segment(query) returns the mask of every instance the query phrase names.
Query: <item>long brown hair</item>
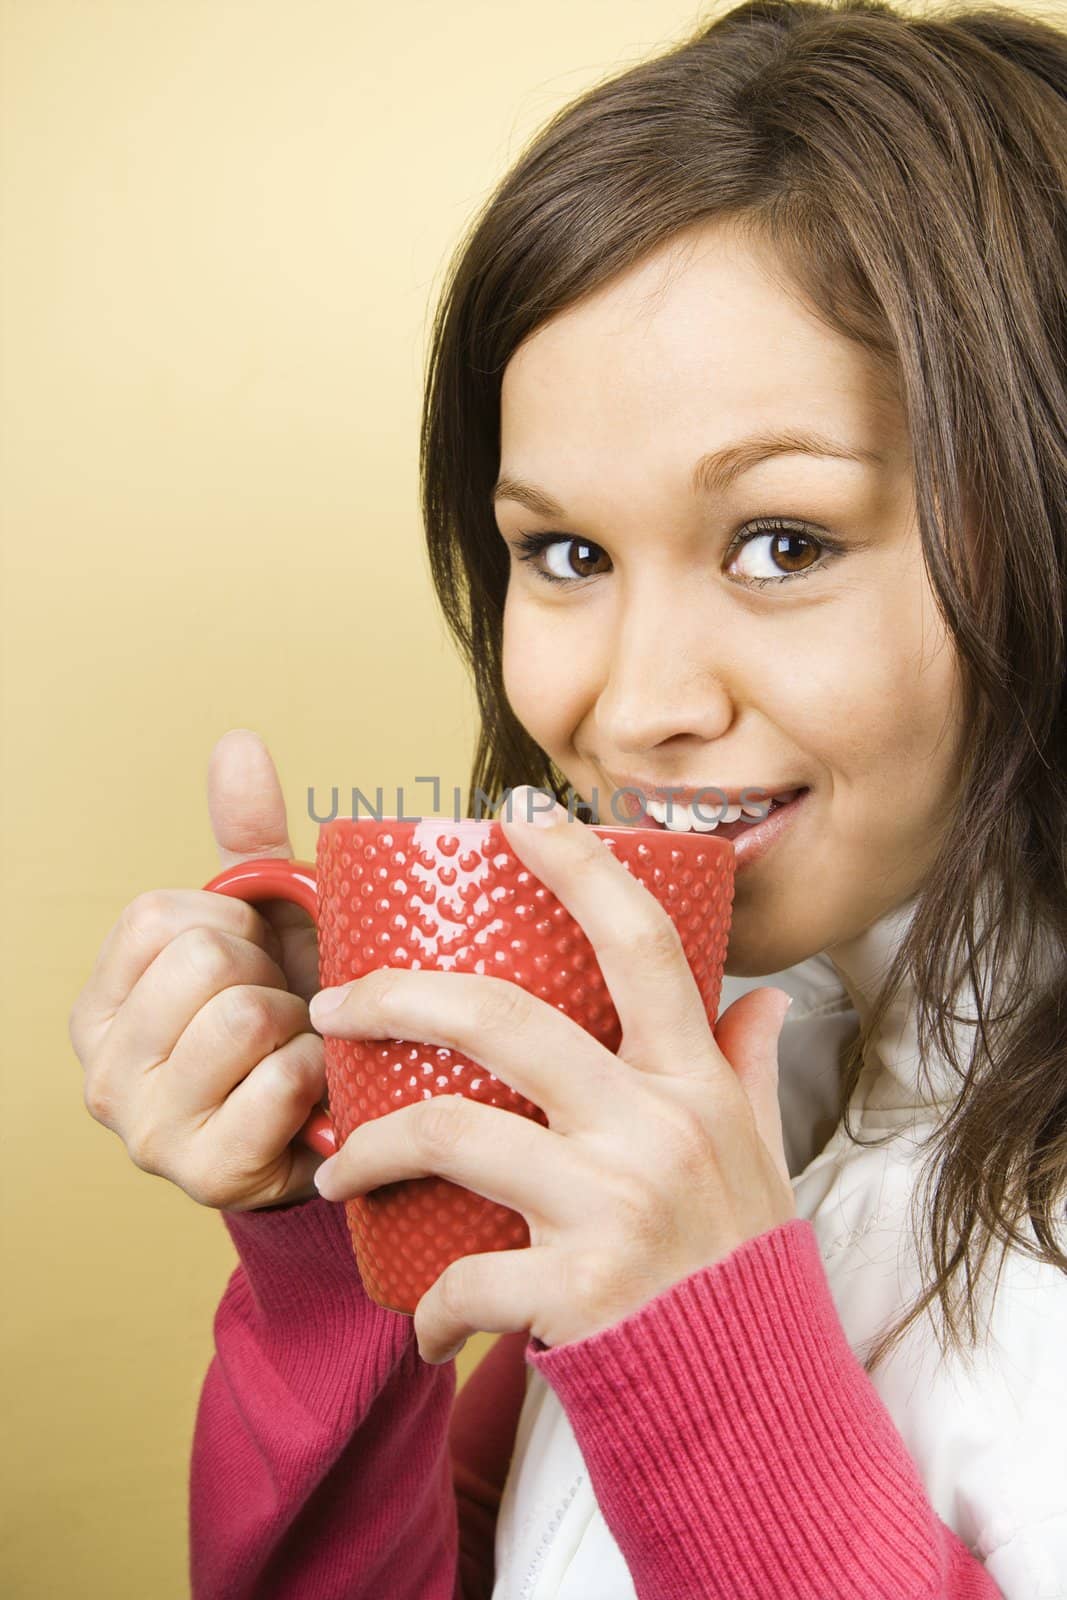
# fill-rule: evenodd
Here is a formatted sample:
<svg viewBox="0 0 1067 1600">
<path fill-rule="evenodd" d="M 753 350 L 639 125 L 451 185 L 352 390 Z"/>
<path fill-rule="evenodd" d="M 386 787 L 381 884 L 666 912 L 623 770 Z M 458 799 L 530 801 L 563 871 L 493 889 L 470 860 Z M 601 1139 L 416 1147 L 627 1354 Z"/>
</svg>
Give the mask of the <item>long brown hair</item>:
<svg viewBox="0 0 1067 1600">
<path fill-rule="evenodd" d="M 472 672 L 482 719 L 470 792 L 499 798 L 519 783 L 533 783 L 574 804 L 565 779 L 511 713 L 501 678 L 502 619 L 509 565 L 489 499 L 499 466 L 500 389 L 507 360 L 532 331 L 681 230 L 725 216 L 774 245 L 800 291 L 829 328 L 863 345 L 902 403 L 910 432 L 921 540 L 931 584 L 960 658 L 967 737 L 953 819 L 875 1007 L 846 1061 L 840 1101 L 846 1128 L 865 1043 L 906 974 L 916 986 L 920 1057 L 936 1046 L 960 1074 L 960 1095 L 937 1133 L 923 1198 L 932 1260 L 926 1292 L 866 1358 L 869 1372 L 937 1296 L 951 1346 L 965 1355 L 961 1305 L 975 1346 L 977 1282 L 995 1238 L 1067 1272 L 1056 1233 L 1067 1176 L 1067 799 L 1064 696 L 1067 557 L 1067 33 L 1001 4 L 914 15 L 877 0 L 749 0 L 692 34 L 684 43 L 606 80 L 552 117 L 490 198 L 457 248 L 436 313 L 428 360 L 421 441 L 422 507 L 433 581 L 448 624 Z M 964 975 L 976 992 L 979 1040 L 969 1061 L 960 1061 L 952 1028 L 954 996 Z M 977 961 L 989 947 L 995 989 L 1003 976 L 1004 1009 L 989 1012 Z"/>
</svg>

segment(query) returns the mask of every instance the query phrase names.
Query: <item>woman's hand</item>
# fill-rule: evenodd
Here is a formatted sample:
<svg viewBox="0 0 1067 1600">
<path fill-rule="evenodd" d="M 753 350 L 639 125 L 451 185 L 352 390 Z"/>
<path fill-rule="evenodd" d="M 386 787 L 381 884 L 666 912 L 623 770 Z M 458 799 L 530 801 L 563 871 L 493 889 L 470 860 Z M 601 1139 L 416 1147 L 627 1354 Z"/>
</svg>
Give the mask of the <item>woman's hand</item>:
<svg viewBox="0 0 1067 1600">
<path fill-rule="evenodd" d="M 202 1206 L 237 1212 L 296 1203 L 315 1197 L 312 1175 L 322 1157 L 294 1137 L 326 1092 L 324 1045 L 309 1023 L 307 1002 L 317 986 L 317 934 L 309 915 L 286 902 L 261 903 L 257 908 L 228 895 L 202 890 L 161 889 L 144 892 L 124 908 L 101 946 L 92 972 L 72 1006 L 68 1024 L 71 1042 L 84 1070 L 83 1099 L 90 1116 L 117 1134 L 135 1165 L 176 1185 Z M 231 730 L 216 743 L 208 768 L 208 803 L 221 865 L 262 856 L 292 857 L 281 785 L 266 746 L 249 730 Z"/>
<path fill-rule="evenodd" d="M 777 1096 L 777 1041 L 786 1009 L 781 989 L 755 989 L 735 1002 L 712 1029 L 669 913 L 593 832 L 559 809 L 540 826 L 499 819 L 514 852 L 576 918 L 591 942 L 623 1028 L 617 1055 L 556 1007 L 503 978 L 386 968 L 322 994 L 343 997 L 333 1011 L 311 1002 L 311 1022 L 324 1034 L 351 1039 L 411 1039 L 458 1049 L 543 1109 L 549 1126 L 451 1093 L 406 1106 L 357 1127 L 314 1179 L 325 1199 L 344 1200 L 400 1179 L 439 1175 L 522 1214 L 531 1230 L 529 1248 L 469 1255 L 450 1264 L 417 1304 L 414 1327 L 422 1357 L 434 1363 L 450 1359 L 473 1331 L 528 1331 L 547 1346 L 578 1340 L 611 1326 L 674 1284 L 797 1214 L 783 1146 Z M 513 794 L 522 815 L 526 792 Z"/>
</svg>

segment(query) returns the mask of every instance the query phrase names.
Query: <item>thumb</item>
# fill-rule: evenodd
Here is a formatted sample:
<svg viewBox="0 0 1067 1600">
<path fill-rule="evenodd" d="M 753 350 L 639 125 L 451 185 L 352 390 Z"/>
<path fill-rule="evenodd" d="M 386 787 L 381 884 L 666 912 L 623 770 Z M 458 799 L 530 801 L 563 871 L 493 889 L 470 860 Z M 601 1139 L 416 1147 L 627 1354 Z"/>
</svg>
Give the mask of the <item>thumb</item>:
<svg viewBox="0 0 1067 1600">
<path fill-rule="evenodd" d="M 758 1132 L 786 1183 L 791 1183 L 784 1146 L 778 1091 L 778 1041 L 792 997 L 782 990 L 768 987 L 750 991 L 737 999 L 720 1016 L 713 1031 L 716 1043 L 730 1065 L 750 1104 Z"/>
<path fill-rule="evenodd" d="M 262 856 L 291 860 L 294 854 L 288 833 L 285 801 L 277 770 L 263 740 L 252 729 L 230 729 L 216 743 L 208 760 L 207 797 L 210 821 L 222 869 Z M 317 932 L 313 917 L 300 905 L 280 897 L 256 902 L 256 909 L 271 930 L 277 947 L 270 952 L 281 967 L 290 990 L 308 1002 L 319 986 Z M 312 1177 L 322 1158 L 319 1147 L 309 1148 L 299 1138 L 291 1144 L 291 1167 L 285 1200 L 303 1200 L 313 1197 Z M 325 1092 L 325 1077 L 320 1067 L 320 1094 Z"/>
<path fill-rule="evenodd" d="M 207 796 L 211 825 L 222 869 L 255 857 L 270 856 L 292 860 L 293 852 L 288 834 L 285 802 L 276 768 L 263 740 L 250 729 L 231 729 L 216 742 L 208 761 Z"/>
<path fill-rule="evenodd" d="M 211 824 L 222 869 L 260 856 L 294 859 L 288 832 L 285 802 L 276 768 L 263 740 L 250 729 L 231 729 L 215 743 L 208 764 L 207 795 Z M 257 909 L 280 941 L 278 952 L 291 990 L 308 1000 L 319 987 L 317 936 L 313 919 L 301 906 L 281 898 L 257 901 Z"/>
</svg>

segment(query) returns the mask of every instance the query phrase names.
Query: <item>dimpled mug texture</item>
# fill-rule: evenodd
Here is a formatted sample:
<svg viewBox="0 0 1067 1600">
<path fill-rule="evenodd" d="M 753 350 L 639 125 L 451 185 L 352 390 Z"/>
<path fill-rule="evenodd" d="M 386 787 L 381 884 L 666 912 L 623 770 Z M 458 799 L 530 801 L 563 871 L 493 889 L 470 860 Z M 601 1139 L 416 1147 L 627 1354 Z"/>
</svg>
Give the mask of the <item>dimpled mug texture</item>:
<svg viewBox="0 0 1067 1600">
<path fill-rule="evenodd" d="M 321 827 L 316 851 L 321 986 L 336 986 L 381 966 L 502 976 L 565 1012 L 614 1052 L 622 1040 L 619 1020 L 588 937 L 564 906 L 516 857 L 496 820 L 366 819 L 329 822 Z M 529 1231 L 523 1215 L 436 1175 L 392 1182 L 345 1202 L 347 1223 L 365 1289 L 380 1306 L 409 1314 L 451 1261 L 470 1254 L 529 1246 Z M 541 1109 L 461 1052 L 430 1043 L 381 1039 L 347 1040 L 325 1036 L 324 1049 L 329 1105 L 339 1148 L 356 1126 L 422 1099 L 452 1092 L 547 1123 Z M 710 1021 L 717 1015 L 732 910 L 734 871 L 733 848 L 664 830 L 594 827 L 606 846 L 661 901 L 675 923 Z"/>
</svg>

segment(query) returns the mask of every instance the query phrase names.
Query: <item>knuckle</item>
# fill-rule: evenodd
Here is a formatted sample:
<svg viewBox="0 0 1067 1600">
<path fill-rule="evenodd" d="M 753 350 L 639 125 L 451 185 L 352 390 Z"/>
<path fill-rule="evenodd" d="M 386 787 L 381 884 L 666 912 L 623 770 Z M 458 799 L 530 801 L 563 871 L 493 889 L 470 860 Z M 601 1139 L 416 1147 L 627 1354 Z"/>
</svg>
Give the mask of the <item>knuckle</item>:
<svg viewBox="0 0 1067 1600">
<path fill-rule="evenodd" d="M 161 943 L 169 924 L 169 901 L 166 892 L 161 890 L 148 890 L 139 894 L 124 908 L 123 917 L 126 928 L 137 942 L 152 945 Z"/>
<path fill-rule="evenodd" d="M 321 1074 L 320 1062 L 323 1056 L 322 1039 L 316 1035 L 303 1035 L 296 1041 L 290 1041 L 296 1048 L 284 1048 L 273 1053 L 269 1058 L 270 1067 L 280 1092 L 289 1098 L 304 1099 L 309 1092 L 318 1090 Z"/>
<path fill-rule="evenodd" d="M 93 1119 L 107 1127 L 113 1127 L 115 1108 L 114 1098 L 107 1090 L 105 1081 L 100 1073 L 86 1073 L 83 1083 L 83 1102 L 86 1110 Z"/>
<path fill-rule="evenodd" d="M 676 1102 L 669 1107 L 669 1130 L 667 1136 L 671 1146 L 670 1153 L 674 1160 L 706 1162 L 711 1155 L 711 1142 L 704 1119 L 694 1107 Z"/>
<path fill-rule="evenodd" d="M 249 986 L 234 986 L 224 991 L 218 1007 L 222 1025 L 232 1041 L 244 1048 L 254 1048 L 264 1055 L 269 1054 L 277 1040 L 278 1029 L 269 997 Z"/>
<path fill-rule="evenodd" d="M 160 1163 L 160 1142 L 156 1130 L 149 1125 L 141 1125 L 126 1136 L 125 1141 L 127 1152 L 133 1164 L 142 1171 L 157 1176 L 162 1175 L 163 1169 Z"/>
<path fill-rule="evenodd" d="M 490 980 L 485 988 L 480 990 L 474 1008 L 476 1024 L 481 1028 L 502 1031 L 521 1026 L 528 1016 L 528 995 L 517 984 L 503 979 Z"/>
<path fill-rule="evenodd" d="M 430 1165 L 449 1155 L 454 1149 L 462 1129 L 465 1105 L 462 1095 L 442 1093 L 422 1102 L 414 1119 L 416 1141 L 420 1157 Z"/>
<path fill-rule="evenodd" d="M 214 928 L 199 926 L 185 931 L 179 938 L 186 959 L 199 978 L 208 982 L 219 983 L 234 975 L 236 963 L 233 947 L 225 934 Z"/>
<path fill-rule="evenodd" d="M 655 917 L 641 939 L 641 947 L 646 962 L 665 966 L 679 959 L 684 959 L 684 951 L 678 928 L 672 919 L 665 913 L 661 916 Z"/>
<path fill-rule="evenodd" d="M 571 872 L 578 875 L 601 874 L 610 869 L 610 861 L 606 859 L 612 854 L 590 829 L 570 827 L 567 831 L 571 839 L 571 860 L 568 865 Z"/>
<path fill-rule="evenodd" d="M 232 931 L 235 935 L 252 943 L 260 944 L 269 926 L 253 904 L 233 896 L 226 896 L 236 921 Z"/>
<path fill-rule="evenodd" d="M 381 1020 L 386 1023 L 399 1023 L 403 1004 L 403 986 L 392 974 L 391 969 L 381 968 L 365 976 L 359 983 L 356 993 L 370 1002 Z"/>
<path fill-rule="evenodd" d="M 646 953 L 646 936 L 638 929 L 619 927 L 605 937 L 605 946 L 625 964 L 636 964 Z"/>
<path fill-rule="evenodd" d="M 680 936 L 674 923 L 665 913 L 662 918 L 654 917 L 649 924 L 633 925 L 618 929 L 610 938 L 613 949 L 627 961 L 640 961 L 644 966 L 663 967 L 685 958 Z"/>
<path fill-rule="evenodd" d="M 676 1207 L 675 1197 L 679 1188 L 676 1176 L 669 1168 L 661 1170 L 659 1163 L 663 1158 L 657 1151 L 655 1168 L 615 1172 L 608 1180 L 605 1214 L 602 1219 L 605 1238 L 625 1239 L 627 1248 L 642 1254 L 656 1254 L 665 1242 Z M 603 1255 L 607 1269 L 611 1268 L 610 1251 Z"/>
</svg>

